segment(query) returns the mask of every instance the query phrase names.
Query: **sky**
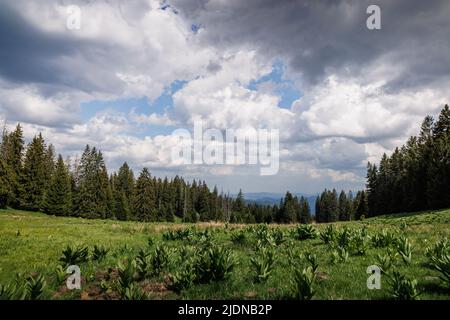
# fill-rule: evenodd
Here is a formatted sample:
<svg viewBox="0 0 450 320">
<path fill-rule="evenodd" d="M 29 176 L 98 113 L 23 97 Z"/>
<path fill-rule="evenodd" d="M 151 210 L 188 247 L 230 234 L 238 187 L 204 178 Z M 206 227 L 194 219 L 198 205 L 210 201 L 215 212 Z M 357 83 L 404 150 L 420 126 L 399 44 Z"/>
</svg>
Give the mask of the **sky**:
<svg viewBox="0 0 450 320">
<path fill-rule="evenodd" d="M 241 188 L 247 192 L 293 192 L 313 194 L 328 188 L 359 190 L 364 187 L 367 161 L 378 162 L 383 153 L 390 153 L 410 136 L 418 133 L 421 122 L 426 115 L 436 116 L 442 107 L 450 101 L 450 2 L 409 0 L 363 1 L 179 0 L 166 1 L 144 0 L 74 0 L 12 1 L 0 0 L 0 119 L 11 130 L 20 121 L 27 141 L 40 131 L 62 156 L 75 160 L 87 143 L 102 149 L 109 171 L 116 171 L 125 160 L 137 174 L 144 167 L 148 167 L 152 174 L 159 177 L 181 175 L 188 179 L 200 179 L 225 191 L 236 192 Z M 180 165 L 172 161 L 171 148 L 178 142 L 171 133 L 180 128 L 191 130 L 195 121 L 201 119 L 205 128 L 229 129 L 262 128 L 280 131 L 280 167 L 277 175 L 263 176 L 252 165 Z M 367 7 L 373 4 L 380 6 L 381 29 L 367 29 Z M 72 4 L 80 9 L 79 28 L 70 28 L 73 11 L 67 11 Z"/>
</svg>

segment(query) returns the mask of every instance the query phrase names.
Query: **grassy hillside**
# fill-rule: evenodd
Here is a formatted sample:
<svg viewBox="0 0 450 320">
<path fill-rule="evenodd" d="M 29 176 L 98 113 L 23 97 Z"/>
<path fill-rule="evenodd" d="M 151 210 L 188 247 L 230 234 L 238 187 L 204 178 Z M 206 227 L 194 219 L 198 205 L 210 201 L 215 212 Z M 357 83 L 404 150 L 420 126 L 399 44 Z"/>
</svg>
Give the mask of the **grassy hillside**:
<svg viewBox="0 0 450 320">
<path fill-rule="evenodd" d="M 314 291 L 313 299 L 390 299 L 392 295 L 389 275 L 395 270 L 416 281 L 420 299 L 450 299 L 450 292 L 444 281 L 439 278 L 440 273 L 429 266 L 426 249 L 445 237 L 450 238 L 450 210 L 385 216 L 354 222 L 339 222 L 334 224 L 334 240 L 327 244 L 318 234 L 312 239 L 301 240 L 304 230 L 292 225 L 261 227 L 207 223 L 194 225 L 171 223 L 149 223 L 53 217 L 42 214 L 12 210 L 0 210 L 0 284 L 6 285 L 12 281 L 19 272 L 22 278 L 31 275 L 44 275 L 46 286 L 41 298 L 54 299 L 115 299 L 121 297 L 119 264 L 134 260 L 143 248 L 148 254 L 144 260 L 149 264 L 144 275 L 139 279 L 135 272 L 133 289 L 151 299 L 284 299 L 293 297 L 295 269 L 302 271 L 311 265 L 307 253 L 315 254 L 318 266 L 312 287 Z M 170 276 L 177 273 L 182 278 L 190 279 L 187 271 L 195 272 L 190 267 L 201 252 L 220 247 L 230 251 L 233 268 L 224 281 L 193 281 L 180 290 L 173 289 L 174 279 Z M 91 253 L 94 245 L 101 245 L 110 250 L 104 259 L 80 263 L 82 278 L 82 290 L 67 291 L 64 281 L 58 278 L 57 273 L 60 258 L 67 245 L 76 246 L 88 246 Z M 366 285 L 368 265 L 380 264 L 377 255 L 384 255 L 391 250 L 394 257 L 397 250 L 397 242 L 381 244 L 376 240 L 383 237 L 382 231 L 399 239 L 406 236 L 412 247 L 411 264 L 405 263 L 399 254 L 395 257 L 394 266 L 383 276 L 381 290 L 369 290 Z M 257 282 L 257 270 L 251 262 L 252 257 L 267 258 L 267 250 L 274 253 L 273 270 L 266 281 Z M 346 229 L 353 234 L 350 246 L 343 245 L 349 255 L 346 263 L 338 257 L 339 245 Z M 159 263 L 161 247 L 168 256 L 168 264 Z M 312 226 L 316 231 L 325 233 L 328 224 Z M 176 229 L 188 229 L 185 233 L 167 232 Z"/>
</svg>

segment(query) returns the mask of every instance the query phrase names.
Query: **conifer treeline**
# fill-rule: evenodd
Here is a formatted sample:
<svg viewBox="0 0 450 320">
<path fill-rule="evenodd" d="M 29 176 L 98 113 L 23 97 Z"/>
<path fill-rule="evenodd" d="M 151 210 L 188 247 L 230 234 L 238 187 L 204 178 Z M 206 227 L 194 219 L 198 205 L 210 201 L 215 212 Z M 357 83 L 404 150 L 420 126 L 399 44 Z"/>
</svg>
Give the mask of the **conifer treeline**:
<svg viewBox="0 0 450 320">
<path fill-rule="evenodd" d="M 19 123 L 13 132 L 9 133 L 4 130 L 0 147 L 0 207 L 4 208 L 8 205 L 14 208 L 35 211 L 40 211 L 54 215 L 109 219 L 149 221 L 174 221 L 176 216 L 186 222 L 209 221 L 227 221 L 235 223 L 311 222 L 310 209 L 306 199 L 294 197 L 288 192 L 280 207 L 246 203 L 242 191 L 235 198 L 218 191 L 217 186 L 211 191 L 204 181 L 187 182 L 181 177 L 177 176 L 172 180 L 153 177 L 147 168 L 142 169 L 137 178 L 126 162 L 117 171 L 109 175 L 101 152 L 94 147 L 86 146 L 80 160 L 73 163 L 63 160 L 62 155 L 56 156 L 54 148 L 51 144 L 47 146 L 43 136 L 39 134 L 25 147 L 22 129 Z"/>
<path fill-rule="evenodd" d="M 316 222 L 322 223 L 323 222 L 331 222 L 342 221 L 359 220 L 363 216 L 367 216 L 368 211 L 366 194 L 364 190 L 357 192 L 356 197 L 354 197 L 352 191 L 346 192 L 342 190 L 338 196 L 337 192 L 334 188 L 332 191 L 326 190 L 319 196 L 316 198 L 315 209 L 316 213 L 315 214 Z"/>
<path fill-rule="evenodd" d="M 41 134 L 36 135 L 26 148 L 20 123 L 12 133 L 4 130 L 0 146 L 0 209 L 9 206 L 19 209 L 44 212 L 55 215 L 147 221 L 174 221 L 176 216 L 186 222 L 209 221 L 226 221 L 238 223 L 294 223 L 311 223 L 311 212 L 307 199 L 294 197 L 289 191 L 277 206 L 246 203 L 242 191 L 235 198 L 218 191 L 217 186 L 211 191 L 204 181 L 188 182 L 178 176 L 171 180 L 153 177 L 148 169 L 144 168 L 137 177 L 125 162 L 117 172 L 109 175 L 101 152 L 94 147 L 86 146 L 80 160 L 73 163 L 63 160 L 61 155 L 56 157 L 54 146 L 46 144 Z M 350 193 L 326 190 L 317 198 L 315 206 L 317 223 L 359 219 L 363 216 L 373 216 L 380 214 L 450 207 L 450 112 L 447 104 L 442 110 L 436 123 L 429 115 L 424 119 L 419 137 L 411 137 L 405 145 L 396 149 L 390 157 L 384 154 L 378 166 L 368 163 L 366 190 L 358 191 L 355 197 Z"/>
<path fill-rule="evenodd" d="M 431 116 L 425 117 L 418 137 L 413 136 L 400 148 L 396 148 L 390 157 L 384 154 L 378 166 L 374 164 L 368 163 L 367 182 L 367 194 L 369 217 L 381 214 L 437 209 L 450 207 L 450 113 L 449 106 L 445 105 L 435 122 Z"/>
</svg>

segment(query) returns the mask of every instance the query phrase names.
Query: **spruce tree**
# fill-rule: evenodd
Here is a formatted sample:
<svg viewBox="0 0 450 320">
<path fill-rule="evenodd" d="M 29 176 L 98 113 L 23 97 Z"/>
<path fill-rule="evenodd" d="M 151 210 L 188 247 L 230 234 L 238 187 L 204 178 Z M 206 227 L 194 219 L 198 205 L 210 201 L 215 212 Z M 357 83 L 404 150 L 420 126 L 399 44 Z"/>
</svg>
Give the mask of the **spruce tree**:
<svg viewBox="0 0 450 320">
<path fill-rule="evenodd" d="M 316 198 L 315 203 L 315 219 L 317 223 L 323 222 L 322 221 L 321 204 L 321 198 L 319 194 Z"/>
<path fill-rule="evenodd" d="M 9 203 L 13 195 L 13 190 L 11 180 L 12 170 L 2 158 L 0 156 L 0 209 L 6 208 L 6 207 Z"/>
<path fill-rule="evenodd" d="M 237 212 L 243 213 L 245 209 L 245 201 L 243 193 L 241 189 L 240 189 L 238 194 L 234 203 L 233 210 Z"/>
<path fill-rule="evenodd" d="M 450 207 L 450 124 L 450 110 L 447 104 L 439 114 L 439 117 L 433 128 L 433 138 L 430 163 L 428 168 L 427 195 L 428 204 L 430 208 L 435 209 Z"/>
<path fill-rule="evenodd" d="M 23 161 L 24 146 L 25 144 L 23 136 L 23 132 L 22 128 L 20 124 L 18 124 L 13 132 L 9 134 L 5 131 L 3 134 L 2 152 L 3 158 L 6 163 L 11 170 L 9 178 L 11 187 L 11 194 L 9 202 L 14 207 L 20 207 L 20 196 L 22 193 L 21 184 L 19 179 L 22 173 Z"/>
<path fill-rule="evenodd" d="M 24 209 L 34 211 L 42 210 L 44 205 L 44 196 L 47 183 L 47 178 L 45 170 L 46 166 L 46 160 L 45 151 L 46 149 L 44 140 L 41 133 L 33 138 L 32 142 L 28 146 L 25 157 L 23 171 L 20 177 L 22 188 L 21 187 L 20 206 Z"/>
<path fill-rule="evenodd" d="M 200 220 L 203 221 L 207 221 L 211 220 L 211 216 L 210 197 L 210 193 L 206 183 L 203 183 L 200 187 L 198 198 L 198 212 L 200 216 Z"/>
<path fill-rule="evenodd" d="M 310 223 L 312 219 L 311 217 L 311 213 L 310 206 L 307 199 L 302 197 L 301 202 L 300 200 L 301 209 L 301 213 L 299 222 L 305 224 Z"/>
<path fill-rule="evenodd" d="M 110 211 L 112 208 L 112 196 L 107 172 L 102 153 L 94 147 L 91 150 L 90 146 L 86 146 L 80 161 L 76 199 L 76 206 L 77 214 L 83 217 L 92 218 L 102 218 L 113 217 Z"/>
<path fill-rule="evenodd" d="M 133 201 L 135 184 L 133 172 L 126 162 L 119 168 L 115 185 L 115 203 L 120 205 L 115 207 L 115 216 L 122 220 L 132 215 L 131 209 L 131 205 Z"/>
<path fill-rule="evenodd" d="M 155 202 L 155 192 L 151 175 L 148 169 L 144 168 L 141 172 L 137 180 L 136 184 L 136 188 L 135 195 L 133 203 L 133 211 L 137 219 L 141 221 L 156 221 Z"/>
<path fill-rule="evenodd" d="M 65 164 L 61 155 L 59 155 L 57 160 L 55 169 L 52 177 L 50 181 L 48 189 L 45 196 L 45 212 L 52 215 L 69 216 L 72 212 L 72 190 L 70 172 Z"/>
<path fill-rule="evenodd" d="M 289 191 L 285 194 L 284 201 L 283 200 L 282 206 L 280 209 L 281 212 L 280 217 L 280 223 L 291 223 L 296 221 L 297 212 L 296 211 L 297 204 L 298 202 Z"/>
<path fill-rule="evenodd" d="M 356 199 L 355 219 L 358 220 L 360 220 L 363 216 L 366 217 L 367 217 L 368 212 L 367 201 L 366 195 L 364 190 L 359 192 L 358 193 Z"/>
<path fill-rule="evenodd" d="M 347 210 L 349 209 L 348 205 L 348 201 L 346 193 L 342 190 L 339 196 L 338 204 L 338 208 L 339 216 L 338 220 L 343 221 L 351 220 L 349 219 L 350 215 L 350 212 Z"/>
</svg>

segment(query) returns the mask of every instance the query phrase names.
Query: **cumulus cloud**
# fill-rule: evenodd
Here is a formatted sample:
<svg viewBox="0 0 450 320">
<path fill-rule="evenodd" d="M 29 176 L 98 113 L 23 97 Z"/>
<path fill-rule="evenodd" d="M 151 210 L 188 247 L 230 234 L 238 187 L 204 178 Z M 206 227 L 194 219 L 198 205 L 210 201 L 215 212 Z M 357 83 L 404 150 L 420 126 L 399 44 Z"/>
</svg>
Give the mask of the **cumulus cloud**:
<svg viewBox="0 0 450 320">
<path fill-rule="evenodd" d="M 299 133 L 298 139 L 305 139 L 335 136 L 347 137 L 359 142 L 371 142 L 400 136 L 405 137 L 414 133 L 425 114 L 435 114 L 448 100 L 448 95 L 439 89 L 426 89 L 415 91 L 384 92 L 383 87 L 383 81 L 375 82 L 368 85 L 362 85 L 352 80 L 339 79 L 331 75 L 321 86 L 314 87 L 306 96 L 293 103 L 293 110 L 298 116 L 299 127 L 304 128 Z"/>
<path fill-rule="evenodd" d="M 293 115 L 291 111 L 277 107 L 279 97 L 273 94 L 250 90 L 246 87 L 251 80 L 257 79 L 271 70 L 271 63 L 260 61 L 253 51 L 240 51 L 233 55 L 224 57 L 221 65 L 221 69 L 214 73 L 191 81 L 180 90 L 174 94 L 174 115 L 179 121 L 192 125 L 195 120 L 203 120 L 205 127 L 219 128 L 219 129 L 252 127 L 253 128 L 267 128 L 280 129 L 290 122 Z"/>
<path fill-rule="evenodd" d="M 271 57 L 282 56 L 289 64 L 291 72 L 299 73 L 305 82 L 318 83 L 331 74 L 348 75 L 364 75 L 364 66 L 373 62 L 385 62 L 397 69 L 397 74 L 386 85 L 397 89 L 407 86 L 426 85 L 441 78 L 448 79 L 450 63 L 447 53 L 450 48 L 450 43 L 447 38 L 450 31 L 448 20 L 450 5 L 446 0 L 435 0 L 424 2 L 419 0 L 409 1 L 370 0 L 358 1 L 318 1 L 310 0 L 302 1 L 288 0 L 281 3 L 268 0 L 247 1 L 193 0 L 171 0 L 175 7 L 180 9 L 180 14 L 203 26 L 200 36 L 205 43 L 213 43 L 224 48 L 248 46 L 259 49 L 260 54 Z M 382 18 L 382 29 L 376 32 L 366 29 L 367 7 L 373 4 L 380 5 Z"/>
<path fill-rule="evenodd" d="M 162 94 L 165 87 L 176 80 L 190 80 L 207 71 L 208 63 L 214 56 L 213 49 L 198 45 L 189 25 L 182 18 L 169 10 L 161 10 L 159 1 L 101 1 L 93 2 L 80 0 L 69 3 L 81 6 L 81 30 L 67 30 L 66 25 L 68 3 L 57 1 L 43 1 L 38 4 L 27 1 L 3 3 L 0 13 L 0 45 L 2 49 L 0 56 L 0 78 L 16 87 L 33 85 L 36 92 L 43 96 L 51 96 L 72 93 L 88 95 L 90 100 L 99 99 L 112 99 L 120 97 L 146 96 L 150 101 Z"/>
<path fill-rule="evenodd" d="M 358 188 L 364 186 L 364 169 L 367 161 L 378 161 L 382 153 L 391 151 L 409 136 L 417 133 L 420 122 L 426 114 L 436 114 L 450 99 L 448 91 L 450 80 L 449 2 L 442 0 L 312 1 L 166 0 L 127 0 L 76 1 L 56 0 L 34 2 L 19 0 L 0 3 L 0 119 L 5 119 L 9 126 L 22 121 L 27 140 L 40 130 L 62 153 L 74 156 L 89 142 L 103 150 L 109 166 L 115 170 L 125 159 L 136 169 L 146 166 L 163 174 L 181 174 L 231 188 L 255 191 L 283 191 L 287 189 L 314 193 L 324 187 Z M 279 174 L 269 178 L 259 177 L 257 168 L 229 166 L 179 166 L 171 161 L 171 148 L 178 142 L 172 135 L 151 132 L 154 126 L 192 128 L 195 121 L 201 119 L 205 129 L 264 128 L 280 130 L 281 166 Z M 170 103 L 162 110 L 119 110 L 112 108 L 98 110 L 88 118 L 81 112 L 80 103 L 144 97 L 151 102 L 170 92 Z M 284 62 L 282 81 L 287 80 L 302 96 L 290 106 L 280 107 L 282 84 L 273 79 L 257 82 L 271 73 L 276 61 Z M 382 30 L 371 31 L 366 28 L 366 8 L 370 3 L 381 6 Z M 81 30 L 67 30 L 68 4 L 81 7 Z M 171 89 L 175 81 L 183 81 L 183 87 Z"/>
</svg>

